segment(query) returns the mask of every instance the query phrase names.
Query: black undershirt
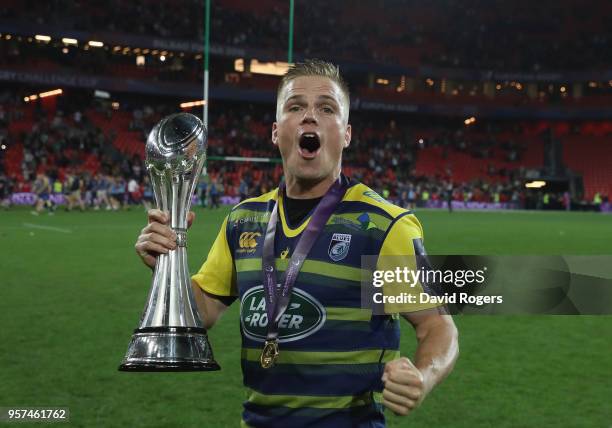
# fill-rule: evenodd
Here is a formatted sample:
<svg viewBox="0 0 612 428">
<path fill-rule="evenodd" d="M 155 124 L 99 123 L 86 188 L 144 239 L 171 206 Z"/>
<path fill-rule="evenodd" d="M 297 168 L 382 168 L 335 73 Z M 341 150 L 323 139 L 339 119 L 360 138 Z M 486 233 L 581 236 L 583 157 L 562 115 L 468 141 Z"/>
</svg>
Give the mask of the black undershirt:
<svg viewBox="0 0 612 428">
<path fill-rule="evenodd" d="M 307 199 L 297 199 L 291 198 L 285 195 L 283 201 L 285 210 L 290 226 L 294 227 L 298 226 L 319 202 L 321 201 L 322 197 Z"/>
<path fill-rule="evenodd" d="M 298 226 L 305 218 L 316 206 L 321 201 L 322 197 L 307 199 L 296 199 L 288 197 L 285 192 L 283 201 L 286 214 L 290 227 L 294 228 Z M 351 180 L 343 174 L 341 174 L 341 179 L 346 186 L 350 186 Z"/>
</svg>

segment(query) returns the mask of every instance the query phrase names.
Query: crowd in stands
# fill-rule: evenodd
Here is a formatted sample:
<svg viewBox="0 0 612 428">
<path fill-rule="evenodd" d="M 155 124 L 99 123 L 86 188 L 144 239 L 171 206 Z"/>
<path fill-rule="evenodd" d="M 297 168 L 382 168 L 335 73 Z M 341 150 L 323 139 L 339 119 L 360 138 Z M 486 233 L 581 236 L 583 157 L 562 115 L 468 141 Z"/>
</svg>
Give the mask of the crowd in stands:
<svg viewBox="0 0 612 428">
<path fill-rule="evenodd" d="M 64 201 L 67 209 L 95 209 L 116 210 L 142 204 L 148 207 L 153 201 L 153 194 L 143 163 L 145 136 L 160 118 L 175 111 L 173 104 L 159 105 L 124 102 L 120 111 L 114 110 L 108 103 L 77 92 L 70 96 L 59 97 L 54 108 L 45 108 L 41 103 L 25 104 L 8 91 L 0 94 L 0 139 L 9 150 L 0 150 L 0 198 L 6 208 L 13 193 L 34 193 L 36 197 L 35 213 L 54 209 L 54 201 Z M 352 142 L 344 157 L 344 173 L 369 185 L 384 197 L 405 206 L 427 206 L 432 201 L 508 203 L 517 208 L 564 208 L 569 206 L 568 195 L 561 192 L 531 192 L 524 188 L 525 177 L 528 172 L 531 146 L 526 143 L 526 131 L 519 125 L 490 122 L 473 130 L 450 119 L 391 117 L 385 114 L 356 113 L 352 116 L 353 130 Z M 217 208 L 223 195 L 241 199 L 261 194 L 275 187 L 283 173 L 279 163 L 232 162 L 219 160 L 224 156 L 263 157 L 278 158 L 278 151 L 270 142 L 270 126 L 274 119 L 272 107 L 220 102 L 211 113 L 208 154 L 213 159 L 208 162 L 207 175 L 202 178 L 198 187 L 198 204 Z M 477 170 L 460 173 L 460 165 L 445 162 L 457 156 L 476 162 Z M 129 145 L 119 145 L 117 134 L 125 131 L 133 138 Z M 433 152 L 436 156 L 433 170 L 423 166 L 423 159 Z M 608 196 L 598 192 L 593 201 L 605 202 Z M 14 155 L 12 163 L 3 158 L 10 150 Z M 62 199 L 52 198 L 52 194 L 63 195 Z M 117 129 L 119 122 L 126 130 Z"/>
<path fill-rule="evenodd" d="M 544 0 L 536 2 L 491 1 L 487 0 L 428 2 L 417 0 L 373 0 L 357 3 L 347 0 L 297 0 L 295 8 L 295 52 L 308 56 L 414 66 L 421 64 L 449 67 L 522 71 L 605 69 L 612 65 L 608 52 L 612 47 L 612 34 L 606 18 L 612 13 L 610 4 L 601 0 L 578 2 L 570 0 Z M 0 13 L 0 22 L 42 24 L 57 28 L 99 32 L 114 32 L 202 41 L 204 37 L 204 6 L 201 0 L 128 1 L 110 0 L 101 5 L 67 0 L 6 0 Z M 264 1 L 255 3 L 245 0 L 212 1 L 212 24 L 211 35 L 213 43 L 229 46 L 259 48 L 272 53 L 285 51 L 288 29 L 288 2 Z"/>
</svg>

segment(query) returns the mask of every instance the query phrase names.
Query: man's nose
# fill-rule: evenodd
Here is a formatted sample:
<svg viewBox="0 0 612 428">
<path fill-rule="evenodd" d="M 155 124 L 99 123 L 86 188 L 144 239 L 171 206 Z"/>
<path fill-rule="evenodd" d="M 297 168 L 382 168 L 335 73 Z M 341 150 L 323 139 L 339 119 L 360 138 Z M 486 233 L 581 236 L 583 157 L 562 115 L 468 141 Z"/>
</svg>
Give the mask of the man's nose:
<svg viewBox="0 0 612 428">
<path fill-rule="evenodd" d="M 302 123 L 317 123 L 315 108 L 314 106 L 310 107 L 307 107 L 304 111 L 304 115 L 302 119 Z"/>
</svg>

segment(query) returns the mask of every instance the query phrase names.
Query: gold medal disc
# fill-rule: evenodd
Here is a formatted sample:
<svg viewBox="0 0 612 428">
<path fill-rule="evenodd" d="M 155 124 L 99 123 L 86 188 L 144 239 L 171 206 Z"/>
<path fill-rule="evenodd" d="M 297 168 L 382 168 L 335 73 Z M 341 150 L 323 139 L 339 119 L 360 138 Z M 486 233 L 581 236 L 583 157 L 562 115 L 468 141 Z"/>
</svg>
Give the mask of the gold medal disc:
<svg viewBox="0 0 612 428">
<path fill-rule="evenodd" d="M 279 353 L 278 346 L 278 342 L 275 340 L 266 340 L 265 344 L 260 357 L 260 361 L 262 368 L 267 369 L 273 367 L 278 357 Z"/>
</svg>

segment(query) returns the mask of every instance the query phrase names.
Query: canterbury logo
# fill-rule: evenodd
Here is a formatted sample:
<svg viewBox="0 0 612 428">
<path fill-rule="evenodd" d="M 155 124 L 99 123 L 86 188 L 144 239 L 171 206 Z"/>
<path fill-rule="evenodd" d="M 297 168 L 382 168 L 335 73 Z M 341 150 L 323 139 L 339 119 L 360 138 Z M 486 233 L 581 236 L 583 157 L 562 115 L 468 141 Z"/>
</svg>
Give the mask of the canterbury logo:
<svg viewBox="0 0 612 428">
<path fill-rule="evenodd" d="M 258 245 L 257 244 L 256 238 L 262 235 L 258 232 L 243 232 L 240 236 L 239 240 L 239 244 L 240 248 L 254 248 Z"/>
</svg>

